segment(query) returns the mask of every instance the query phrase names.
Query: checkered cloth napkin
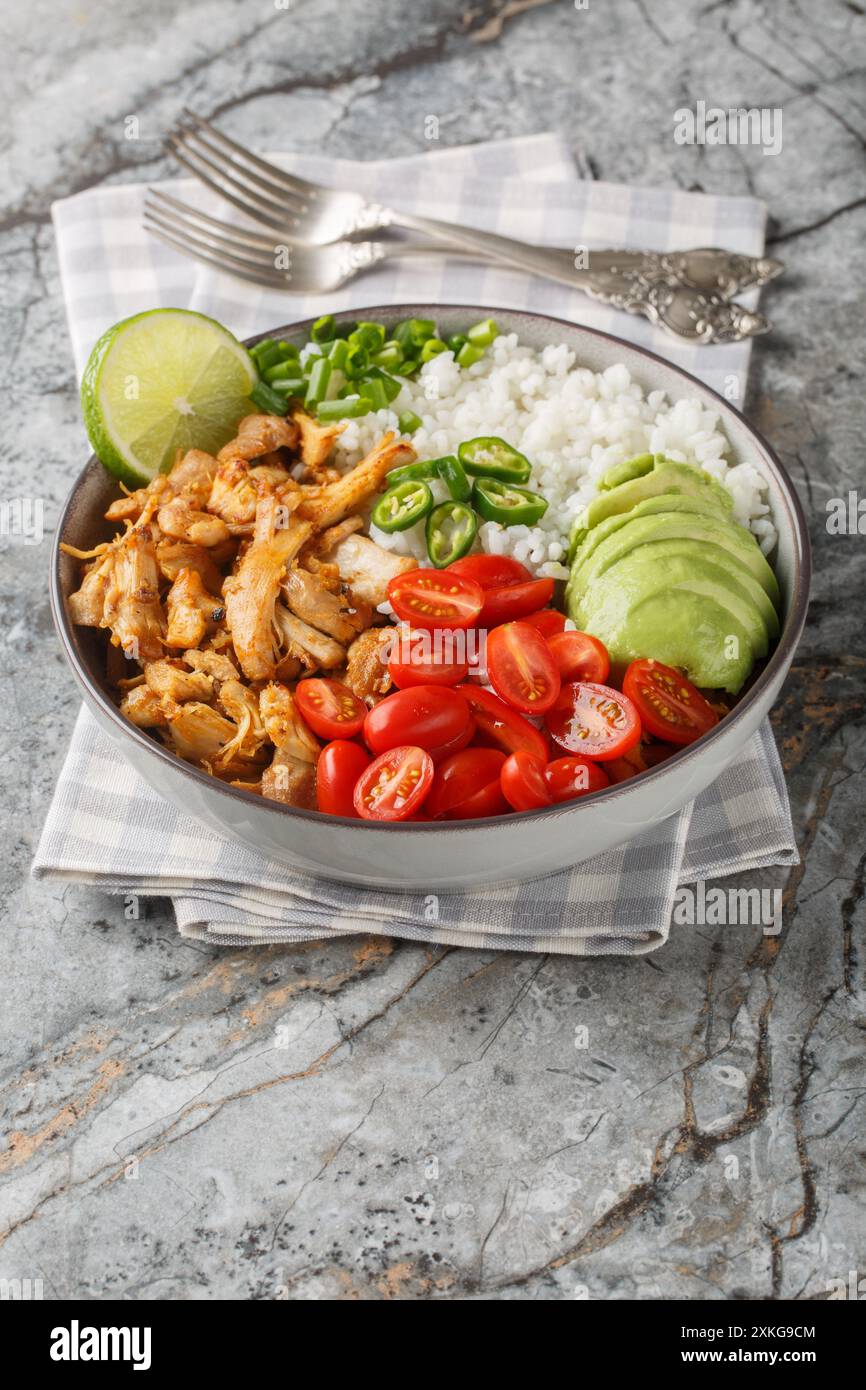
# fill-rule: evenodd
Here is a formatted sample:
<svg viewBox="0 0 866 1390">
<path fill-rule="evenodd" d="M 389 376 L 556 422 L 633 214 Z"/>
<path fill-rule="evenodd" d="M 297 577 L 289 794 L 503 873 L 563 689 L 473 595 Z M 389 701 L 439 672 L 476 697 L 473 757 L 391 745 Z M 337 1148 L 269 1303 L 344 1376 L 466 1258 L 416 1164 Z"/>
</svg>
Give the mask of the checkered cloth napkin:
<svg viewBox="0 0 866 1390">
<path fill-rule="evenodd" d="M 459 945 L 585 955 L 642 954 L 665 942 L 677 887 L 703 879 L 798 861 L 784 782 L 769 726 L 762 727 L 734 766 L 693 803 L 622 847 L 572 869 L 534 881 L 454 894 L 368 890 L 296 873 L 206 829 L 161 799 L 122 761 L 85 710 L 81 710 L 34 861 L 34 875 L 100 886 L 109 893 L 169 896 L 182 934 L 227 944 L 294 942 L 360 932 Z M 482 266 L 443 256 L 380 267 L 338 294 L 313 297 L 277 295 L 183 260 L 141 231 L 142 185 L 95 189 L 54 205 L 53 212 L 71 338 L 79 373 L 96 338 L 114 320 L 152 306 L 187 305 L 220 318 L 239 336 L 330 310 L 393 302 L 465 302 L 539 310 L 628 337 L 657 351 L 720 389 L 736 379 L 744 391 L 750 344 L 694 349 L 662 335 L 644 320 L 624 316 L 563 287 L 503 268 Z M 365 193 L 371 199 L 543 244 L 644 247 L 661 250 L 717 244 L 752 255 L 763 250 L 764 206 L 755 200 L 580 182 L 563 143 L 550 134 L 387 161 L 358 163 L 307 156 L 269 156 L 302 176 Z M 180 196 L 228 218 L 229 211 L 188 180 L 171 185 Z"/>
</svg>

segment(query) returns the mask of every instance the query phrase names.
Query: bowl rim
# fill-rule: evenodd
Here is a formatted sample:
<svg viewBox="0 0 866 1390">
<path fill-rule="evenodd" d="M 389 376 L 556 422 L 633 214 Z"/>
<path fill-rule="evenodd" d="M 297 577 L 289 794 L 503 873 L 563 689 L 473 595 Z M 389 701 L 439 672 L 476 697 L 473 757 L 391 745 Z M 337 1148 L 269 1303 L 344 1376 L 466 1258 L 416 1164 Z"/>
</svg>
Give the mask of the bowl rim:
<svg viewBox="0 0 866 1390">
<path fill-rule="evenodd" d="M 435 317 L 444 310 L 457 310 L 481 318 L 502 311 L 605 341 L 671 371 L 687 386 L 708 394 L 719 405 L 722 415 L 733 415 L 762 450 L 787 505 L 794 544 L 794 571 L 790 609 L 774 652 L 748 692 L 722 721 L 694 742 L 680 749 L 659 765 L 639 775 L 641 788 L 660 783 L 707 749 L 753 709 L 775 677 L 789 665 L 805 625 L 812 571 L 810 538 L 805 514 L 794 484 L 774 449 L 755 427 L 731 402 L 690 372 L 649 349 L 609 333 L 549 314 L 504 306 L 417 303 L 359 306 L 333 313 L 337 322 L 367 314 L 382 318 Z M 126 719 L 91 677 L 75 646 L 71 623 L 60 582 L 60 546 L 78 490 L 93 466 L 103 467 L 93 453 L 72 485 L 58 520 L 51 549 L 50 596 L 52 615 L 64 656 L 83 691 L 125 736 L 193 782 L 229 799 L 277 814 L 321 824 L 323 813 L 281 803 L 231 785 L 191 765 Z M 570 801 L 503 816 L 429 822 L 384 822 L 329 815 L 326 824 L 366 833 L 408 834 L 453 833 L 524 824 L 534 820 L 586 813 L 604 797 L 608 802 L 634 792 L 632 778 Z M 248 347 L 267 337 L 284 337 L 310 330 L 318 315 L 253 334 L 242 341 Z"/>
</svg>

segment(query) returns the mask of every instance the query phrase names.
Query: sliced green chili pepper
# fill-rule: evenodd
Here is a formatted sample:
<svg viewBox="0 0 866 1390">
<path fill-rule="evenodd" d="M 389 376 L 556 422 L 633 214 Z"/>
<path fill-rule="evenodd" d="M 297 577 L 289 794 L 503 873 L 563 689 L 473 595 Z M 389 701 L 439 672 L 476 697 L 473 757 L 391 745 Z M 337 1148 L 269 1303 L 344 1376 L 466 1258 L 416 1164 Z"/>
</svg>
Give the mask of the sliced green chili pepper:
<svg viewBox="0 0 866 1390">
<path fill-rule="evenodd" d="M 436 476 L 435 460 L 419 460 L 390 471 L 388 475 L 389 484 L 394 485 L 405 481 L 428 480 Z"/>
<path fill-rule="evenodd" d="M 468 473 L 476 477 L 495 478 L 508 483 L 522 484 L 530 477 L 531 465 L 525 456 L 514 449 L 499 437 L 478 437 L 460 444 L 458 451 L 459 458 Z"/>
<path fill-rule="evenodd" d="M 433 497 L 429 487 L 423 481 L 408 479 L 389 488 L 378 501 L 372 511 L 371 520 L 380 530 L 387 532 L 404 531 L 428 514 L 433 504 Z"/>
<path fill-rule="evenodd" d="M 473 487 L 473 503 L 484 520 L 498 522 L 505 526 L 521 524 L 531 526 L 543 516 L 548 506 L 547 500 L 538 494 L 491 477 L 477 478 Z"/>
<path fill-rule="evenodd" d="M 462 502 L 450 500 L 435 507 L 428 516 L 425 530 L 428 555 L 434 567 L 443 568 L 464 556 L 472 546 L 477 532 L 477 518 L 472 508 Z"/>
<path fill-rule="evenodd" d="M 462 464 L 455 455 L 447 455 L 434 461 L 436 473 L 445 483 L 452 499 L 461 502 L 469 502 L 471 495 L 471 485 Z"/>
</svg>

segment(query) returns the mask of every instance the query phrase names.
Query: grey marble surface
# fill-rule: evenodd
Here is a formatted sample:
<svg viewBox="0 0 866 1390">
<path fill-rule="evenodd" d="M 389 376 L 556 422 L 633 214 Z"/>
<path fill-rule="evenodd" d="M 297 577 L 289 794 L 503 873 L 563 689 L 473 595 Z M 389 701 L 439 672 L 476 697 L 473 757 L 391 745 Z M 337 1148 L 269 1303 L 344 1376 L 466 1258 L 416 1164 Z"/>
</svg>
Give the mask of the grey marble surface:
<svg viewBox="0 0 866 1390">
<path fill-rule="evenodd" d="M 634 961 L 575 961 L 354 940 L 293 949 L 214 950 L 178 939 L 167 907 L 145 902 L 137 922 L 99 893 L 30 882 L 29 862 L 79 701 L 52 633 L 45 587 L 47 546 L 2 546 L 2 860 L 3 1025 L 2 1276 L 41 1278 L 47 1298 L 657 1299 L 826 1298 L 828 1280 L 866 1271 L 863 1203 L 863 771 L 865 764 L 862 536 L 828 536 L 824 503 L 863 485 L 863 237 L 866 218 L 866 19 L 855 0 L 781 4 L 623 0 L 508 0 L 311 0 L 149 4 L 38 0 L 7 15 L 5 212 L 0 228 L 4 496 L 44 495 L 48 529 L 85 454 L 48 209 L 51 199 L 94 184 L 169 175 L 158 137 L 185 103 L 218 114 L 240 140 L 361 157 L 423 149 L 425 115 L 438 114 L 445 144 L 557 128 L 567 136 L 584 177 L 760 195 L 771 209 L 771 249 L 788 263 L 787 277 L 764 298 L 776 332 L 756 345 L 748 411 L 784 456 L 808 506 L 817 560 L 809 629 L 775 715 L 804 861 L 786 882 L 784 932 L 776 939 L 749 928 L 679 928 L 662 953 Z M 784 149 L 774 158 L 753 147 L 677 147 L 671 138 L 673 109 L 697 101 L 783 109 Z M 123 140 L 123 117 L 139 115 L 142 139 Z M 587 1025 L 589 1047 L 575 1049 L 575 1026 Z"/>
</svg>

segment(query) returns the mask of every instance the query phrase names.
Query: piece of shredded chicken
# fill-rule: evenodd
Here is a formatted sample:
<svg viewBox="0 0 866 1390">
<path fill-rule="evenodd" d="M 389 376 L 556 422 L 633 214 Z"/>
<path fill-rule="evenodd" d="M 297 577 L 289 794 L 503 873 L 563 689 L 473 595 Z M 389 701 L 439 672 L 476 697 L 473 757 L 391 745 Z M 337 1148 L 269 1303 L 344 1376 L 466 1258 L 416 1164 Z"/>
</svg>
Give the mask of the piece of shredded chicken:
<svg viewBox="0 0 866 1390">
<path fill-rule="evenodd" d="M 386 647 L 392 628 L 372 626 L 391 577 L 415 566 L 415 560 L 385 551 L 364 535 L 363 512 L 391 469 L 416 457 L 410 446 L 387 433 L 355 467 L 339 469 L 331 456 L 344 424 L 322 424 L 296 404 L 291 418 L 257 414 L 245 417 L 217 457 L 194 449 L 180 455 L 169 472 L 111 502 L 105 518 L 120 525 L 116 538 L 85 551 L 63 546 L 70 556 L 83 562 L 80 587 L 68 599 L 73 621 L 109 633 L 108 675 L 125 718 L 162 741 L 182 758 L 225 781 L 290 805 L 315 809 L 319 743 L 296 707 L 293 683 L 316 672 L 341 680 L 371 706 L 391 688 Z"/>
</svg>

